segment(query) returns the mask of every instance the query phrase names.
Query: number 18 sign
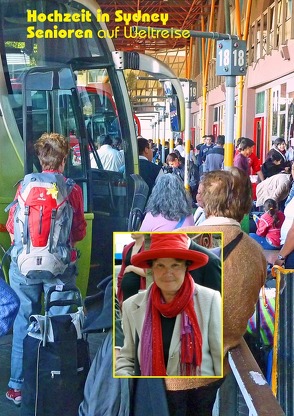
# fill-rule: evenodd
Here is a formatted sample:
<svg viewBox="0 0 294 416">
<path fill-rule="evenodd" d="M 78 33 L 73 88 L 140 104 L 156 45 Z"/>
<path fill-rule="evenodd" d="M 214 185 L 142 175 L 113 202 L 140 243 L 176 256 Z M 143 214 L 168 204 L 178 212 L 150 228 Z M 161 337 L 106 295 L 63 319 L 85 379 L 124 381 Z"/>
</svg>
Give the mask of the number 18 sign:
<svg viewBox="0 0 294 416">
<path fill-rule="evenodd" d="M 216 60 L 216 76 L 240 76 L 245 75 L 246 71 L 246 42 L 242 40 L 221 40 L 217 41 Z"/>
</svg>

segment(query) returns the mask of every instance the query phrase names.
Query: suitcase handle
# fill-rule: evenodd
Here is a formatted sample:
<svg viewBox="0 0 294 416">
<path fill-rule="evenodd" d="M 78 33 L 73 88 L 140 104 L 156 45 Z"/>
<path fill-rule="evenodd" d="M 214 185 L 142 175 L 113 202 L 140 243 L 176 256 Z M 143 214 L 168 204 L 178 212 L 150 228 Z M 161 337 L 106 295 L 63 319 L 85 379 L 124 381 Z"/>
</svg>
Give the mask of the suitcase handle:
<svg viewBox="0 0 294 416">
<path fill-rule="evenodd" d="M 50 287 L 46 295 L 45 300 L 45 312 L 49 312 L 50 308 L 53 306 L 68 306 L 73 305 L 82 306 L 83 304 L 81 294 L 79 288 L 73 284 L 67 284 L 63 285 L 58 285 Z M 76 294 L 76 297 L 73 299 L 63 299 L 55 300 L 51 301 L 51 294 L 55 292 L 71 292 Z"/>
<path fill-rule="evenodd" d="M 50 287 L 45 297 L 45 316 L 44 325 L 43 342 L 42 344 L 44 348 L 46 345 L 46 340 L 48 331 L 49 317 L 49 311 L 52 306 L 65 306 L 76 305 L 79 307 L 83 305 L 82 300 L 81 293 L 77 286 L 73 284 L 66 284 L 64 285 L 58 285 Z M 51 301 L 51 294 L 54 292 L 71 292 L 77 294 L 76 299 L 63 299 Z"/>
</svg>

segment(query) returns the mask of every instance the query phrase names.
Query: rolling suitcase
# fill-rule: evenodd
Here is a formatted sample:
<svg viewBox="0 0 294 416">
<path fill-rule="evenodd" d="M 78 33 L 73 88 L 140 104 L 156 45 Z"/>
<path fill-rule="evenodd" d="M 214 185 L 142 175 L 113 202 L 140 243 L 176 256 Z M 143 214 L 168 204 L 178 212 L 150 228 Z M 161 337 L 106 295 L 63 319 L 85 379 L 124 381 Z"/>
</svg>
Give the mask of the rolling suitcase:
<svg viewBox="0 0 294 416">
<path fill-rule="evenodd" d="M 24 340 L 23 367 L 24 379 L 22 394 L 21 416 L 76 416 L 78 412 L 78 407 L 83 398 L 84 386 L 90 365 L 88 342 L 83 337 L 81 330 L 84 318 L 81 295 L 79 289 L 72 285 L 58 285 L 49 289 L 45 301 L 45 315 L 34 315 L 30 317 L 31 323 L 28 334 Z M 49 311 L 52 306 L 64 306 L 66 305 L 78 305 L 78 312 L 61 315 L 49 316 Z M 54 291 L 73 292 L 74 299 L 51 300 L 51 296 Z"/>
</svg>

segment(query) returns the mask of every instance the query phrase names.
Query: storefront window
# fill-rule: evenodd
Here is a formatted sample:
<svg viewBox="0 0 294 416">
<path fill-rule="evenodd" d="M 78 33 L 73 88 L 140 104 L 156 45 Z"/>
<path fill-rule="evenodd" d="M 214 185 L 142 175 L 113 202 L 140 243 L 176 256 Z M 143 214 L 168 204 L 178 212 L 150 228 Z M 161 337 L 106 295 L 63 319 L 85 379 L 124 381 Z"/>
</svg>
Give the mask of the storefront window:
<svg viewBox="0 0 294 416">
<path fill-rule="evenodd" d="M 277 128 L 277 120 L 278 122 L 277 112 L 274 112 L 273 115 L 272 130 L 272 136 L 276 136 L 278 135 L 277 132 L 278 131 Z"/>
<path fill-rule="evenodd" d="M 256 114 L 259 114 L 264 113 L 265 103 L 265 91 L 263 91 L 261 92 L 256 94 Z"/>
</svg>

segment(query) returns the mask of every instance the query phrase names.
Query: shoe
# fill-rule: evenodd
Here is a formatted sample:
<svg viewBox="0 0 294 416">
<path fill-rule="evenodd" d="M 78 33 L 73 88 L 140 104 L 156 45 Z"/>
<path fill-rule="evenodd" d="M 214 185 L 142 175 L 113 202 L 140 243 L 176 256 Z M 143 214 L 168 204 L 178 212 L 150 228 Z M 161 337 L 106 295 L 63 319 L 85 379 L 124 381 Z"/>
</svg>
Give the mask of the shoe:
<svg viewBox="0 0 294 416">
<path fill-rule="evenodd" d="M 21 391 L 10 388 L 6 393 L 6 398 L 9 400 L 13 401 L 14 404 L 18 406 L 20 406 L 22 397 L 21 395 Z"/>
</svg>

